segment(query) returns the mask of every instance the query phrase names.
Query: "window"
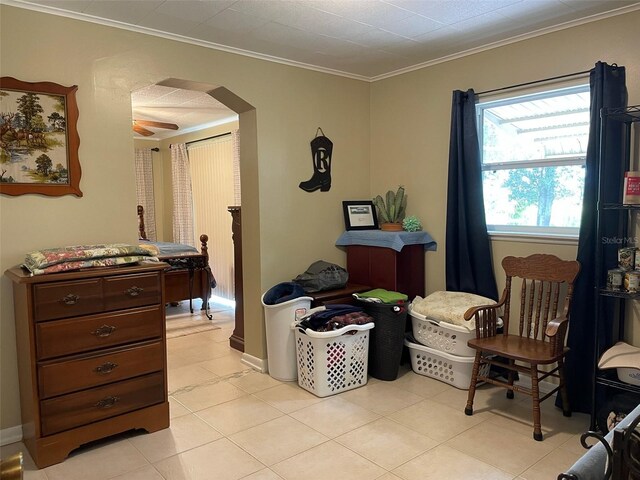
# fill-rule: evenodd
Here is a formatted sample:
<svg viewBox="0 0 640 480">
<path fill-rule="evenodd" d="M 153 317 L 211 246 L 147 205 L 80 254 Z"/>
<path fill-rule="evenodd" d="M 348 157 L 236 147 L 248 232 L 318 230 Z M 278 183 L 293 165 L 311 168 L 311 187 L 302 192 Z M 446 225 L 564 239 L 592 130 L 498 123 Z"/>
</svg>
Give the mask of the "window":
<svg viewBox="0 0 640 480">
<path fill-rule="evenodd" d="M 477 107 L 479 136 L 482 160 L 484 198 L 486 219 L 489 232 L 553 235 L 577 235 L 580 224 L 585 171 L 584 167 L 588 140 L 590 117 L 590 96 L 588 84 L 513 98 L 480 103 Z"/>
</svg>

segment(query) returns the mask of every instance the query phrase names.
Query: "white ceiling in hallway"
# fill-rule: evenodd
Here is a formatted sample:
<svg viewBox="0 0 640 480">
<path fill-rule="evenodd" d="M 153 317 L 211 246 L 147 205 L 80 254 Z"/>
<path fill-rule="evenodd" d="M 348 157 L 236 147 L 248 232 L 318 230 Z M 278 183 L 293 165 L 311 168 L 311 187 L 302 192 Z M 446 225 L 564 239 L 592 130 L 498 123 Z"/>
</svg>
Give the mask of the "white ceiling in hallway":
<svg viewBox="0 0 640 480">
<path fill-rule="evenodd" d="M 148 120 L 175 124 L 179 127 L 178 131 L 146 126 L 144 128 L 153 132 L 152 136 L 144 137 L 136 133 L 134 138 L 144 138 L 152 140 L 158 140 L 232 121 L 238 119 L 237 114 L 206 93 L 158 85 L 151 85 L 135 91 L 131 95 L 133 120 Z"/>
</svg>

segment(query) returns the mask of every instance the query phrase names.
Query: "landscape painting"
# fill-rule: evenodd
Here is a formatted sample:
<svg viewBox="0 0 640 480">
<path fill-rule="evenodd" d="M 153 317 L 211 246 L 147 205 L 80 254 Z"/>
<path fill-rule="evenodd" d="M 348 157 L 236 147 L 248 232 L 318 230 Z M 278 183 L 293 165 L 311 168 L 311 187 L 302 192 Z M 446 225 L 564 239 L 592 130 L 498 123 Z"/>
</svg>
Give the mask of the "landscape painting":
<svg viewBox="0 0 640 480">
<path fill-rule="evenodd" d="M 48 82 L 33 83 L 23 82 L 10 77 L 1 77 L 0 82 L 0 193 L 15 195 L 34 193 L 57 196 L 67 194 L 82 195 L 79 189 L 80 166 L 77 154 L 79 142 L 76 127 L 78 113 L 75 98 L 76 87 L 66 87 Z"/>
</svg>

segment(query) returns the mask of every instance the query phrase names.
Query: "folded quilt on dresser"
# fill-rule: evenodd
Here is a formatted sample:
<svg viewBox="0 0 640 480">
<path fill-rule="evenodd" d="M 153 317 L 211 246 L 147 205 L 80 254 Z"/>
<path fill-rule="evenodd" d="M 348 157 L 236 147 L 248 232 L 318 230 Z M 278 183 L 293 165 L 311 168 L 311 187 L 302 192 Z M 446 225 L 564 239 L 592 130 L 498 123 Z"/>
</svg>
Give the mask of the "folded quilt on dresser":
<svg viewBox="0 0 640 480">
<path fill-rule="evenodd" d="M 27 254 L 23 266 L 33 275 L 37 275 L 82 269 L 84 268 L 114 266 L 136 263 L 140 261 L 158 261 L 157 257 L 153 256 L 149 251 L 138 246 L 126 244 L 100 244 L 98 245 L 80 245 L 54 248 L 35 251 Z"/>
</svg>

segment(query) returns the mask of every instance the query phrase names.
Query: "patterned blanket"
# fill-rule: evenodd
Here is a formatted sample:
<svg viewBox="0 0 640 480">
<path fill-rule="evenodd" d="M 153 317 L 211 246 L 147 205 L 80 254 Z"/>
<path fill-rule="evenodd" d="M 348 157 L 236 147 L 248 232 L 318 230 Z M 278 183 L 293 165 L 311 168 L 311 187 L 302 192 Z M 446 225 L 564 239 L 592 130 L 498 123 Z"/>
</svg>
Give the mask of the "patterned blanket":
<svg viewBox="0 0 640 480">
<path fill-rule="evenodd" d="M 27 253 L 23 266 L 34 275 L 76 270 L 84 268 L 113 266 L 136 263 L 140 261 L 158 261 L 157 257 L 153 256 L 151 252 L 138 246 L 126 244 L 102 244 L 98 245 L 81 245 L 47 249 Z"/>
<path fill-rule="evenodd" d="M 473 294 L 461 292 L 437 291 L 424 298 L 417 296 L 412 303 L 412 311 L 420 314 L 427 318 L 438 322 L 442 321 L 451 324 L 467 328 L 471 331 L 475 329 L 475 320 L 465 321 L 464 314 L 469 308 L 482 305 L 492 305 L 496 303 L 494 300 Z"/>
</svg>

